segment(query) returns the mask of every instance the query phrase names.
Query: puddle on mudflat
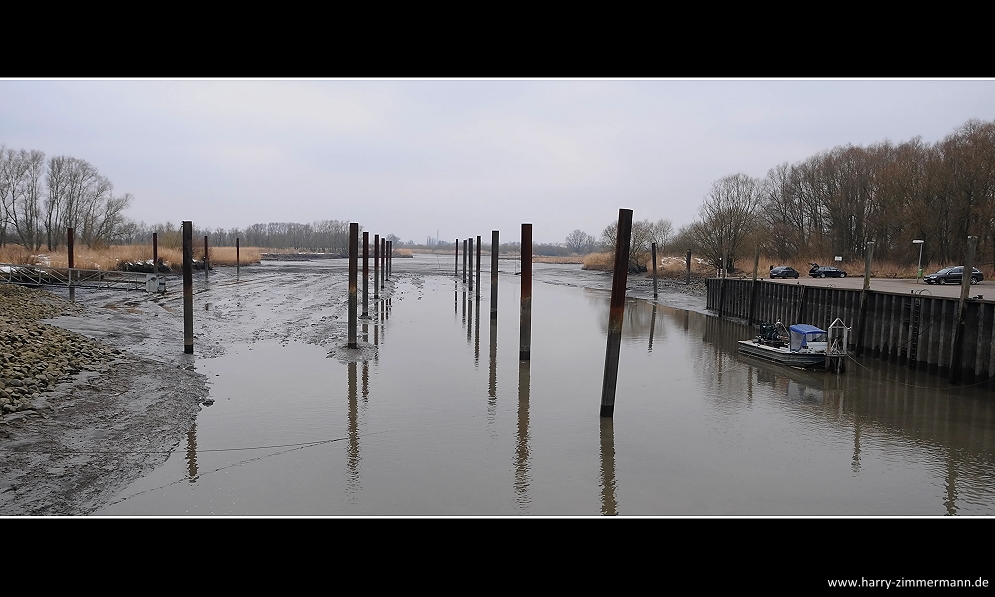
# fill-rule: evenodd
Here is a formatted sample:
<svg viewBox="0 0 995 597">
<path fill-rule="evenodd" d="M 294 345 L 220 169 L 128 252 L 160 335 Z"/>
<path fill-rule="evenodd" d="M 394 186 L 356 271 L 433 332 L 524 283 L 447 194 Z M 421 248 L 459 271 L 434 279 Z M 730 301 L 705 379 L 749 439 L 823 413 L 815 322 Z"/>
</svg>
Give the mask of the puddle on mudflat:
<svg viewBox="0 0 995 597">
<path fill-rule="evenodd" d="M 197 370 L 210 378 L 213 405 L 200 413 L 196 426 L 163 466 L 127 488 L 97 514 L 288 515 L 601 515 L 930 515 L 995 513 L 995 437 L 990 392 L 951 388 L 942 381 L 865 359 L 843 376 L 792 370 L 738 356 L 735 342 L 751 334 L 744 325 L 638 300 L 627 300 L 614 419 L 598 417 L 605 355 L 608 293 L 558 282 L 534 284 L 531 363 L 519 363 L 519 280 L 511 271 L 501 276 L 498 326 L 491 326 L 487 280 L 478 304 L 462 284 L 440 275 L 399 276 L 389 310 L 371 309 L 372 321 L 358 327 L 368 360 L 348 363 L 328 356 L 328 347 L 269 339 L 230 345 L 221 356 L 197 359 Z"/>
</svg>

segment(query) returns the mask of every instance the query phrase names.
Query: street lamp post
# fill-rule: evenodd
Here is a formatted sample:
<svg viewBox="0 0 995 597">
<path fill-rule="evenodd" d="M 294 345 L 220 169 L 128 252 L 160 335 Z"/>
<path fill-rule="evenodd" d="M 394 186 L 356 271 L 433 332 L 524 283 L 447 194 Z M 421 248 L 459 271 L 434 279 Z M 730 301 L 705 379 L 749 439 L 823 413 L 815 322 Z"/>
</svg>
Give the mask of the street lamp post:
<svg viewBox="0 0 995 597">
<path fill-rule="evenodd" d="M 918 263 L 916 284 L 922 276 L 923 271 L 921 266 L 922 258 L 922 248 L 925 241 L 923 240 L 912 240 L 913 244 L 917 244 L 920 246 L 919 259 Z"/>
</svg>

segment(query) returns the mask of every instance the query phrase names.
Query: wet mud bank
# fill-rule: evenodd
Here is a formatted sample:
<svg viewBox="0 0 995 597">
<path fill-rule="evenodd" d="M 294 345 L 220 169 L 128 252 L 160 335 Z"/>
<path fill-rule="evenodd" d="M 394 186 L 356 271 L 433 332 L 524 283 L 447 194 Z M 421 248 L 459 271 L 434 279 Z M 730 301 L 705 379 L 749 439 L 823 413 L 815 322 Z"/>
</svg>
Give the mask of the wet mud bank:
<svg viewBox="0 0 995 597">
<path fill-rule="evenodd" d="M 0 515 L 74 515 L 92 512 L 123 486 L 162 463 L 192 423 L 208 391 L 203 377 L 188 369 L 180 359 L 142 357 L 128 351 L 137 338 L 149 333 L 113 334 L 114 328 L 129 330 L 132 326 L 116 322 L 112 311 L 73 303 L 47 292 L 13 286 L 0 287 L 0 340 L 3 344 L 0 390 L 3 413 L 0 422 Z M 103 330 L 103 334 L 87 335 L 85 329 Z"/>
</svg>

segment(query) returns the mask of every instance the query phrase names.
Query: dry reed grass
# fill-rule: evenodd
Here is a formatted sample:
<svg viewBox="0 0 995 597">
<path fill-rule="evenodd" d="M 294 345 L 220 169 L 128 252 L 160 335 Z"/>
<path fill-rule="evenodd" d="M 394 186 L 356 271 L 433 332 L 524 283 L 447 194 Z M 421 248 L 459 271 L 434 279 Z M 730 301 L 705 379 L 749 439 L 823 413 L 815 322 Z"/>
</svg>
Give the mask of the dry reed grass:
<svg viewBox="0 0 995 597">
<path fill-rule="evenodd" d="M 95 249 L 80 246 L 74 250 L 74 267 L 86 269 L 116 270 L 120 263 L 152 260 L 152 247 L 148 245 L 122 245 Z M 43 265 L 53 267 L 68 267 L 68 255 L 64 246 L 60 251 L 49 253 L 44 252 L 34 253 L 19 245 L 10 245 L 0 248 L 0 262 L 29 265 Z M 236 262 L 234 247 L 208 247 L 211 266 L 234 266 Z M 177 248 L 159 247 L 157 256 L 173 271 L 179 271 L 182 267 L 182 250 Z M 260 251 L 258 247 L 240 247 L 239 257 L 242 264 L 260 263 Z M 198 260 L 203 258 L 203 248 L 194 246 L 193 257 Z"/>
<path fill-rule="evenodd" d="M 392 254 L 393 257 L 404 258 L 412 258 L 413 256 L 412 250 L 408 249 L 393 249 Z"/>
<path fill-rule="evenodd" d="M 584 264 L 585 256 L 574 255 L 572 256 L 533 256 L 533 262 L 536 263 L 565 264 Z"/>
</svg>

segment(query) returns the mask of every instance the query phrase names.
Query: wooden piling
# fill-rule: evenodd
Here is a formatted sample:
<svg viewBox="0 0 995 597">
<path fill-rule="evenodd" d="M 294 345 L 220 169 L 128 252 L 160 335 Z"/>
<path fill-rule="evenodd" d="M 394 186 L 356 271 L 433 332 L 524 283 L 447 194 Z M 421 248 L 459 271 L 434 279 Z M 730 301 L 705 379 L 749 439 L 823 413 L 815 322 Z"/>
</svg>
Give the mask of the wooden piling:
<svg viewBox="0 0 995 597">
<path fill-rule="evenodd" d="M 192 278 L 193 261 L 192 254 L 192 221 L 182 221 L 183 270 L 183 306 L 184 328 L 184 353 L 193 355 L 193 301 Z"/>
<path fill-rule="evenodd" d="M 478 302 L 480 299 L 481 273 L 481 255 L 482 249 L 481 236 L 477 235 L 476 240 L 476 292 L 475 297 Z"/>
<path fill-rule="evenodd" d="M 454 265 L 454 277 L 459 277 L 459 239 L 457 238 L 455 242 Z"/>
<path fill-rule="evenodd" d="M 474 286 L 473 257 L 474 248 L 472 236 L 468 241 L 468 256 L 464 260 L 464 269 L 467 270 L 466 276 L 469 284 L 469 288 L 472 293 Z M 467 267 L 466 263 L 469 263 L 469 267 Z"/>
<path fill-rule="evenodd" d="M 380 279 L 381 290 L 385 289 L 386 273 L 386 255 L 387 243 L 386 238 L 381 238 L 381 281 Z"/>
<path fill-rule="evenodd" d="M 358 348 L 357 339 L 357 332 L 358 318 L 357 314 L 358 292 L 357 293 L 359 226 L 357 222 L 350 223 L 349 242 L 349 257 L 348 274 L 349 278 L 348 297 L 348 348 L 354 349 Z"/>
<path fill-rule="evenodd" d="M 462 280 L 465 285 L 467 281 L 467 240 L 463 240 L 463 249 L 462 272 Z"/>
<path fill-rule="evenodd" d="M 614 409 L 625 297 L 625 290 L 627 278 L 633 211 L 628 209 L 619 209 L 614 270 L 609 318 L 608 334 L 600 414 L 601 417 L 612 417 Z"/>
<path fill-rule="evenodd" d="M 156 284 L 158 284 L 158 244 L 157 233 L 153 232 L 152 239 L 153 265 L 153 275 L 156 280 Z"/>
<path fill-rule="evenodd" d="M 520 361 L 530 361 L 531 341 L 532 297 L 532 255 L 533 251 L 532 236 L 532 224 L 523 222 L 521 236 L 521 297 L 520 320 Z"/>
<path fill-rule="evenodd" d="M 687 249 L 685 258 L 686 264 L 686 273 L 685 284 L 688 285 L 690 284 L 691 270 L 691 260 L 692 254 L 691 249 Z"/>
<path fill-rule="evenodd" d="M 238 236 L 236 239 L 236 281 L 240 281 L 240 239 Z"/>
<path fill-rule="evenodd" d="M 374 234 L 374 276 L 373 280 L 374 292 L 374 298 L 375 300 L 379 299 L 380 281 L 379 277 L 380 275 L 380 239 L 379 234 Z"/>
<path fill-rule="evenodd" d="M 874 245 L 874 241 L 867 241 L 865 252 L 865 271 L 863 285 L 858 312 L 858 320 L 855 341 L 855 351 L 857 356 L 862 356 L 865 344 L 866 327 L 866 315 L 868 307 L 868 298 Z"/>
<path fill-rule="evenodd" d="M 725 251 L 723 251 L 722 258 L 722 263 L 720 269 L 720 279 L 719 296 L 720 294 L 718 316 L 721 320 L 724 314 L 725 303 L 726 273 L 726 265 L 727 255 Z"/>
<path fill-rule="evenodd" d="M 492 231 L 491 256 L 491 279 L 490 316 L 491 320 L 496 320 L 498 315 L 498 263 L 499 241 L 499 230 Z"/>
<path fill-rule="evenodd" d="M 651 245 L 651 256 L 653 264 L 653 295 L 654 299 L 658 299 L 658 282 L 657 259 L 657 245 L 654 241 Z"/>
<path fill-rule="evenodd" d="M 67 230 L 68 267 L 69 300 L 75 303 L 75 287 L 73 283 L 74 255 L 74 228 L 70 227 Z"/>
<path fill-rule="evenodd" d="M 754 323 L 755 305 L 757 296 L 757 279 L 759 263 L 759 244 L 755 248 L 753 272 L 752 278 L 751 295 L 749 306 L 748 325 L 752 326 Z"/>
<path fill-rule="evenodd" d="M 962 381 L 963 373 L 967 368 L 963 362 L 965 338 L 966 334 L 965 318 L 966 302 L 969 295 L 977 240 L 977 236 L 968 236 L 965 260 L 963 264 L 963 271 L 961 287 L 961 293 L 959 301 L 951 348 L 950 373 L 950 383 L 959 385 Z M 970 368 L 973 372 L 973 361 Z"/>
<path fill-rule="evenodd" d="M 392 241 L 387 241 L 386 271 L 388 279 L 392 277 L 392 266 L 393 250 Z"/>
<path fill-rule="evenodd" d="M 368 231 L 363 231 L 363 246 L 362 250 L 363 258 L 363 303 L 362 318 L 369 318 L 368 309 L 368 303 L 369 299 L 368 294 L 368 280 L 369 274 L 368 270 L 369 260 L 369 235 Z"/>
<path fill-rule="evenodd" d="M 208 280 L 209 270 L 209 257 L 208 240 L 208 236 L 204 235 L 204 259 L 205 281 Z"/>
</svg>

